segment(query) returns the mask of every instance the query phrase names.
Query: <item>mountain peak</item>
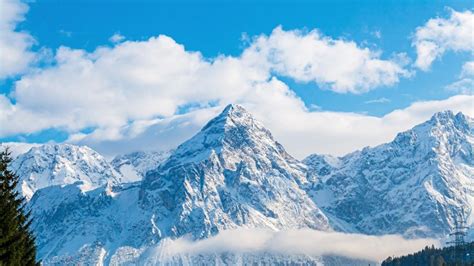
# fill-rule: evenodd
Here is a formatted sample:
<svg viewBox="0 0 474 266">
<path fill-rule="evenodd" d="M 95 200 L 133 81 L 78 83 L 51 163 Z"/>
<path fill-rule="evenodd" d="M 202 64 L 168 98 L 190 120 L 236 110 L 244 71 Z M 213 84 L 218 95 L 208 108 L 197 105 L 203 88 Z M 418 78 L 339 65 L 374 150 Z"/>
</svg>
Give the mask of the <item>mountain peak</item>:
<svg viewBox="0 0 474 266">
<path fill-rule="evenodd" d="M 469 117 L 460 112 L 455 115 L 450 109 L 445 111 L 437 112 L 427 121 L 417 125 L 411 129 L 397 134 L 394 142 L 399 144 L 404 143 L 413 147 L 414 142 L 417 141 L 431 139 L 439 141 L 449 136 L 449 138 L 463 137 L 465 133 L 472 136 L 474 121 Z"/>
<path fill-rule="evenodd" d="M 228 116 L 239 115 L 243 113 L 248 113 L 248 112 L 242 105 L 238 104 L 228 104 L 224 109 L 222 112 L 222 114 L 226 114 Z"/>
<path fill-rule="evenodd" d="M 102 185 L 119 182 L 120 176 L 106 160 L 105 158 L 87 146 L 78 146 L 70 144 L 45 144 L 37 147 L 33 147 L 27 152 L 18 156 L 12 163 L 11 167 L 21 178 L 21 191 L 29 200 L 36 190 L 53 185 L 61 185 L 73 184 L 79 181 L 82 183 L 81 189 L 85 191 L 90 190 Z"/>
<path fill-rule="evenodd" d="M 252 115 L 242 106 L 237 104 L 228 104 L 220 114 L 206 124 L 201 131 L 205 131 L 209 128 L 214 126 L 221 127 L 221 128 L 226 127 L 240 125 L 250 125 L 256 123 L 256 121 Z"/>
<path fill-rule="evenodd" d="M 182 161 L 200 161 L 209 157 L 213 152 L 218 154 L 225 150 L 233 150 L 237 149 L 249 151 L 258 146 L 270 146 L 277 150 L 282 150 L 279 144 L 275 142 L 270 132 L 243 107 L 239 105 L 231 104 L 226 107 L 220 114 L 211 120 L 193 137 L 179 146 L 171 157 L 176 160 Z"/>
<path fill-rule="evenodd" d="M 434 114 L 428 122 L 430 122 L 436 124 L 444 124 L 449 123 L 456 120 L 456 115 L 450 110 L 446 110 L 444 111 L 438 112 Z"/>
<path fill-rule="evenodd" d="M 251 116 L 251 115 L 242 105 L 238 104 L 228 104 L 224 109 L 221 114 L 222 115 L 229 117 L 234 117 Z"/>
<path fill-rule="evenodd" d="M 445 110 L 447 111 L 443 111 L 435 113 L 428 122 L 429 123 L 437 125 L 453 125 L 456 127 L 461 128 L 465 128 L 469 126 L 469 122 L 470 118 L 462 113 L 463 112 L 457 112 L 459 113 L 455 114 L 450 110 Z"/>
<path fill-rule="evenodd" d="M 156 214 L 156 224 L 160 229 L 161 235 L 176 236 L 192 233 L 193 237 L 205 237 L 223 230 L 242 225 L 277 228 L 286 228 L 290 225 L 322 229 L 329 228 L 326 218 L 299 185 L 306 181 L 305 166 L 289 155 L 279 143 L 275 141 L 268 130 L 240 105 L 228 105 L 222 113 L 210 121 L 201 131 L 178 147 L 167 160 L 156 169 L 148 172 L 143 180 L 140 202 L 144 208 L 152 208 Z M 170 223 L 171 216 L 175 221 Z"/>
</svg>

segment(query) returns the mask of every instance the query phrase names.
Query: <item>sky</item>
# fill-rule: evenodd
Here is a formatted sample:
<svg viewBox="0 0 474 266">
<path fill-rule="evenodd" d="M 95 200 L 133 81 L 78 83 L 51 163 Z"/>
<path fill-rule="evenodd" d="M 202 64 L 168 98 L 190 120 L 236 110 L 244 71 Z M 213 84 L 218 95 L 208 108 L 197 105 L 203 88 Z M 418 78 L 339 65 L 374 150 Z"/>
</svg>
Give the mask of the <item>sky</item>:
<svg viewBox="0 0 474 266">
<path fill-rule="evenodd" d="M 473 7 L 470 1 L 176 1 L 64 1 L 40 0 L 34 1 L 0 0 L 0 142 L 20 142 L 29 143 L 66 142 L 89 146 L 108 156 L 139 150 L 164 150 L 173 148 L 191 136 L 229 103 L 241 104 L 263 122 L 292 155 L 302 158 L 312 153 L 340 155 L 368 146 L 373 146 L 392 140 L 396 134 L 428 119 L 437 111 L 450 110 L 474 116 L 474 20 Z"/>
</svg>

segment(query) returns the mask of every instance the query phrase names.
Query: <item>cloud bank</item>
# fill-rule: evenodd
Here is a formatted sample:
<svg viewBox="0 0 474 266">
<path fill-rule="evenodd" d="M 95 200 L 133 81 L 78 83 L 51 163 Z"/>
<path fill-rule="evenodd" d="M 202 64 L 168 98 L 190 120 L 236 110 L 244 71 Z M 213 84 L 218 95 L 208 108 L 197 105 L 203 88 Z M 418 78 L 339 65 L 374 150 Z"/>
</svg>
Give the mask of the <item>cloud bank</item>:
<svg viewBox="0 0 474 266">
<path fill-rule="evenodd" d="M 238 254 L 267 252 L 288 255 L 305 255 L 314 257 L 323 256 L 336 256 L 380 262 L 390 256 L 399 256 L 417 251 L 428 245 L 439 245 L 438 241 L 433 239 L 415 239 L 409 240 L 397 235 L 389 235 L 377 236 L 357 234 L 350 234 L 335 232 L 326 232 L 307 229 L 301 229 L 285 230 L 277 232 L 263 229 L 236 229 L 222 232 L 213 237 L 198 241 L 192 241 L 185 238 L 163 241 L 157 246 L 146 251 L 144 256 L 152 261 L 166 261 L 175 256 L 206 254 L 220 254 L 228 252 Z"/>
<path fill-rule="evenodd" d="M 240 102 L 259 120 L 270 130 L 277 141 L 283 144 L 290 154 L 300 159 L 312 153 L 342 155 L 367 146 L 372 146 L 391 141 L 397 134 L 427 120 L 436 112 L 450 109 L 454 112 L 461 112 L 474 118 L 474 95 L 457 95 L 444 100 L 434 101 L 422 101 L 416 102 L 404 109 L 395 110 L 382 117 L 378 117 L 354 113 L 319 111 L 308 111 L 301 102 L 296 100 L 288 102 L 284 105 L 256 104 L 249 102 Z M 113 140 L 104 140 L 100 131 L 89 134 L 77 134 L 71 140 L 78 144 L 88 145 L 105 154 L 110 153 L 114 154 L 129 152 L 134 149 L 141 150 L 170 149 L 175 147 L 195 134 L 209 120 L 221 112 L 224 106 L 217 106 L 191 111 L 182 115 L 177 115 L 167 118 L 133 123 L 121 129 L 119 134 L 124 137 Z"/>
</svg>

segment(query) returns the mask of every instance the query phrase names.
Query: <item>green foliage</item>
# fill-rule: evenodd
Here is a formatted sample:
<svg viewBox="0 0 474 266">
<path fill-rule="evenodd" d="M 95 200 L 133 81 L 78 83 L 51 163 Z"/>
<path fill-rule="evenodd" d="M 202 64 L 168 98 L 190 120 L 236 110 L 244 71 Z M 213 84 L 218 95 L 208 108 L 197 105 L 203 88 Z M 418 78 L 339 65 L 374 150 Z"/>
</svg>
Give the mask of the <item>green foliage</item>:
<svg viewBox="0 0 474 266">
<path fill-rule="evenodd" d="M 25 210 L 26 204 L 24 197 L 15 189 L 18 185 L 19 179 L 17 175 L 8 169 L 8 165 L 12 162 L 8 149 L 0 152 L 0 266 L 6 265 L 40 265 L 36 261 L 36 254 L 35 239 L 29 228 L 31 224 L 30 213 Z"/>
<path fill-rule="evenodd" d="M 408 255 L 394 258 L 390 257 L 382 262 L 382 266 L 429 266 L 470 266 L 474 265 L 474 242 L 469 243 L 461 247 L 456 249 L 453 247 L 447 247 L 439 249 L 434 247 L 426 247 L 421 251 Z M 461 255 L 456 257 L 456 252 Z"/>
</svg>

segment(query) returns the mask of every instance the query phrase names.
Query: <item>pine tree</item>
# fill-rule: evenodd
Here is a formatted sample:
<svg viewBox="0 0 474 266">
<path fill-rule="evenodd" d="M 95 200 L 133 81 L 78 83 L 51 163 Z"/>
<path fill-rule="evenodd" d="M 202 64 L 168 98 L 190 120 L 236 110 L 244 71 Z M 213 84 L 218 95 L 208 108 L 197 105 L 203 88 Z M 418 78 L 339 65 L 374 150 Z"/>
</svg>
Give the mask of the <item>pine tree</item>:
<svg viewBox="0 0 474 266">
<path fill-rule="evenodd" d="M 12 162 L 8 149 L 0 152 L 0 266 L 7 265 L 40 265 L 36 261 L 36 254 L 35 239 L 30 230 L 31 221 L 30 216 L 30 212 L 25 210 L 26 204 L 24 197 L 15 189 L 19 181 L 19 177 L 14 173 L 8 169 L 8 165 Z"/>
</svg>

